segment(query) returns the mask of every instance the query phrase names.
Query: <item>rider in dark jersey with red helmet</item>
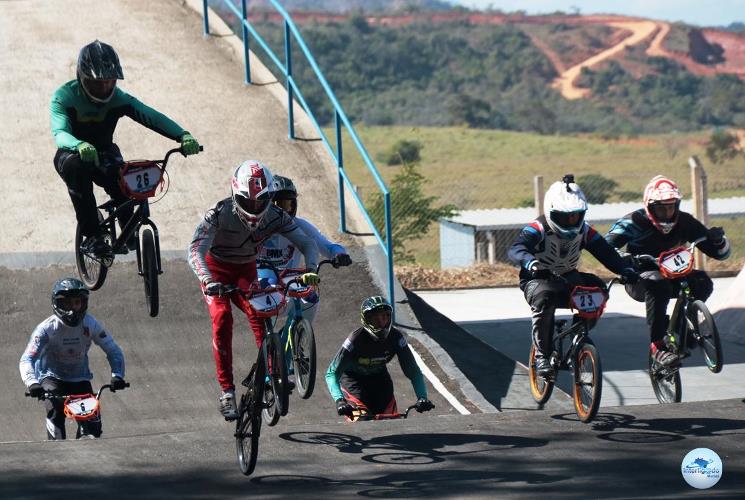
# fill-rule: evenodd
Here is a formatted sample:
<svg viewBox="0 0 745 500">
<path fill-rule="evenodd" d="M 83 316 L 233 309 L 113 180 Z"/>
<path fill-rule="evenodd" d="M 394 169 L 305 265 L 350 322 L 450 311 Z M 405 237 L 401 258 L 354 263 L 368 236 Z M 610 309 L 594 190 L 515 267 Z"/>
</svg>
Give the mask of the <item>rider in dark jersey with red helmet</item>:
<svg viewBox="0 0 745 500">
<path fill-rule="evenodd" d="M 624 216 L 615 223 L 604 237 L 612 246 L 620 250 L 625 246 L 627 254 L 634 255 L 644 254 L 656 256 L 665 251 L 701 238 L 707 238 L 696 247 L 709 256 L 718 260 L 724 260 L 730 256 L 730 244 L 721 227 L 707 228 L 691 214 L 680 210 L 681 194 L 676 184 L 668 178 L 658 175 L 649 182 L 644 191 L 644 206 Z M 651 348 L 658 363 L 668 366 L 675 364 L 679 361 L 677 356 L 668 350 L 664 340 L 669 319 L 666 313 L 669 300 L 677 295 L 680 288 L 678 282 L 663 278 L 656 267 L 642 268 L 641 279 L 637 284 L 626 284 L 627 293 L 635 300 L 646 303 L 646 316 L 650 334 Z M 713 282 L 703 270 L 695 270 L 686 277 L 695 298 L 705 301 L 713 292 Z"/>
</svg>

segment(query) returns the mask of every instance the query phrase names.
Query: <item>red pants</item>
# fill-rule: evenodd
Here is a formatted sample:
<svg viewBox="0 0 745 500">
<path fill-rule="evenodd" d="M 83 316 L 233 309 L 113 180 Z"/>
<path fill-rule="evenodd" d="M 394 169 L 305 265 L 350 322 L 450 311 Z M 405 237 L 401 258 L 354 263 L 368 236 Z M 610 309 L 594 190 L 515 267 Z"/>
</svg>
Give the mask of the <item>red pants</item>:
<svg viewBox="0 0 745 500">
<path fill-rule="evenodd" d="M 212 322 L 213 352 L 216 365 L 218 382 L 223 390 L 230 390 L 235 388 L 233 380 L 232 359 L 232 347 L 233 319 L 231 301 L 246 314 L 254 334 L 257 346 L 260 346 L 265 332 L 263 320 L 252 313 L 245 298 L 235 292 L 226 296 L 204 296 Z M 257 274 L 255 262 L 244 264 L 232 264 L 219 261 L 208 253 L 206 257 L 207 266 L 212 276 L 213 281 L 220 282 L 226 285 L 237 285 L 243 289 L 247 289 L 252 282 L 256 280 Z"/>
</svg>

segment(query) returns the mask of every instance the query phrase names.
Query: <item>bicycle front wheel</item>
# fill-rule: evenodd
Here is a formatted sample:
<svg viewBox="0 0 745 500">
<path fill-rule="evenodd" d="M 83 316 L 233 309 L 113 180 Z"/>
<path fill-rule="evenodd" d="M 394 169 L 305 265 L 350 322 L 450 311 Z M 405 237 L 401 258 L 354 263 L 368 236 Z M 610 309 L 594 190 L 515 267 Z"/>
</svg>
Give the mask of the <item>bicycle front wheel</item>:
<svg viewBox="0 0 745 500">
<path fill-rule="evenodd" d="M 286 415 L 289 407 L 289 389 L 287 381 L 287 370 L 281 346 L 278 337 L 275 335 L 268 337 L 269 341 L 264 341 L 267 367 L 267 375 L 265 383 L 264 395 L 263 399 L 264 403 L 262 414 L 264 421 L 267 425 L 272 426 L 276 424 L 280 416 Z"/>
<path fill-rule="evenodd" d="M 141 248 L 142 270 L 147 308 L 150 316 L 155 318 L 158 314 L 159 310 L 158 273 L 157 255 L 154 234 L 151 228 L 143 226 L 141 236 Z"/>
<path fill-rule="evenodd" d="M 292 331 L 294 348 L 293 363 L 297 389 L 299 394 L 302 399 L 307 399 L 311 397 L 314 389 L 316 374 L 316 348 L 314 334 L 312 326 L 307 319 L 303 319 L 295 324 Z"/>
<path fill-rule="evenodd" d="M 682 398 L 682 389 L 680 373 L 677 367 L 672 369 L 663 367 L 655 361 L 654 354 L 650 348 L 649 355 L 649 372 L 650 378 L 655 395 L 658 401 L 663 404 L 679 403 Z"/>
<path fill-rule="evenodd" d="M 76 229 L 75 242 L 75 252 L 76 264 L 79 276 L 85 285 L 92 291 L 98 290 L 103 284 L 107 275 L 108 267 L 103 264 L 102 260 L 84 251 L 82 247 L 85 238 L 82 233 L 79 224 Z M 98 211 L 98 217 L 100 223 L 103 219 L 101 213 Z"/>
<path fill-rule="evenodd" d="M 596 347 L 590 343 L 584 343 L 579 347 L 578 351 L 575 355 L 574 366 L 574 374 L 573 395 L 576 413 L 582 422 L 588 422 L 596 415 L 599 408 L 602 392 L 602 371 L 600 359 Z"/>
<path fill-rule="evenodd" d="M 253 407 L 253 398 L 249 396 L 250 391 L 241 397 L 238 409 L 239 415 L 236 425 L 236 430 L 235 434 L 236 442 L 236 449 L 240 470 L 245 475 L 250 475 L 255 469 L 258 454 L 261 420 Z"/>
<path fill-rule="evenodd" d="M 531 394 L 535 401 L 540 405 L 545 404 L 550 399 L 554 386 L 554 381 L 537 375 L 535 368 L 535 359 L 536 349 L 534 345 L 531 348 L 529 358 L 529 375 Z"/>
<path fill-rule="evenodd" d="M 723 364 L 723 356 L 720 338 L 718 332 L 714 319 L 705 303 L 699 300 L 695 300 L 689 307 L 689 317 L 693 325 L 693 336 L 703 352 L 707 368 L 714 373 L 718 373 L 722 370 Z"/>
</svg>

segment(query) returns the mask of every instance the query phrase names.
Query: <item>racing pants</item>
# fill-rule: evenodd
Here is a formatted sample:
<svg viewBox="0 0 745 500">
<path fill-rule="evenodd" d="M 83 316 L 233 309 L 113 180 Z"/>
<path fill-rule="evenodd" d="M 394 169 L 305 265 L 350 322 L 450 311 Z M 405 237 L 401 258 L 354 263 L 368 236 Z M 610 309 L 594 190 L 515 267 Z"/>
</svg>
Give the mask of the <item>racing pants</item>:
<svg viewBox="0 0 745 500">
<path fill-rule="evenodd" d="M 47 436 L 48 440 L 62 440 L 66 439 L 64 404 L 64 399 L 45 399 L 44 404 L 47 414 L 46 422 Z M 86 394 L 92 392 L 92 387 L 90 381 L 70 382 L 63 381 L 52 377 L 48 377 L 41 380 L 41 384 L 44 390 L 58 396 L 62 396 L 76 394 Z M 102 430 L 102 423 L 100 415 L 93 419 L 79 422 L 76 437 L 77 439 L 82 435 L 91 435 L 95 437 L 100 437 Z"/>
<path fill-rule="evenodd" d="M 82 162 L 77 152 L 62 149 L 58 149 L 54 158 L 55 169 L 66 184 L 82 234 L 86 237 L 100 235 L 97 213 L 97 204 L 93 191 L 93 183 L 103 188 L 108 195 L 118 204 L 127 200 L 119 185 L 119 166 L 123 161 L 118 147 L 113 143 L 110 148 L 104 151 L 99 151 L 100 162 L 98 168 L 93 162 Z M 119 215 L 120 227 L 123 227 L 133 214 L 134 207 L 130 205 L 122 210 Z"/>
<path fill-rule="evenodd" d="M 233 320 L 231 301 L 242 311 L 246 314 L 255 337 L 256 345 L 260 347 L 265 331 L 263 320 L 255 315 L 251 310 L 246 299 L 238 293 L 233 293 L 223 296 L 210 296 L 204 295 L 212 322 L 212 341 L 213 355 L 215 360 L 218 382 L 223 391 L 234 390 L 232 355 Z M 255 262 L 240 264 L 226 263 L 215 258 L 211 253 L 207 253 L 206 262 L 213 281 L 222 283 L 226 285 L 236 285 L 245 290 L 257 279 L 256 266 Z"/>
<path fill-rule="evenodd" d="M 553 324 L 556 308 L 569 308 L 570 293 L 575 286 L 596 286 L 605 289 L 605 283 L 595 275 L 574 270 L 561 275 L 567 282 L 556 278 L 524 280 L 519 283 L 526 300 L 531 307 L 532 317 L 532 341 L 537 350 L 537 357 L 548 357 L 552 350 Z M 591 321 L 589 327 L 594 326 L 595 321 Z"/>
<path fill-rule="evenodd" d="M 372 415 L 381 414 L 388 414 L 397 412 L 397 406 L 395 398 L 392 380 L 387 369 L 378 374 L 368 375 L 361 375 L 354 373 L 343 373 L 340 380 L 344 397 L 354 405 Z"/>
<path fill-rule="evenodd" d="M 628 294 L 635 300 L 646 304 L 646 315 L 650 336 L 650 341 L 654 343 L 662 340 L 666 333 L 669 319 L 666 313 L 670 299 L 677 297 L 680 290 L 680 281 L 665 279 L 657 270 L 643 272 L 638 283 L 633 285 L 627 284 L 625 288 Z M 705 272 L 700 270 L 694 270 L 686 277 L 694 297 L 699 300 L 706 301 L 713 291 L 713 282 Z"/>
</svg>

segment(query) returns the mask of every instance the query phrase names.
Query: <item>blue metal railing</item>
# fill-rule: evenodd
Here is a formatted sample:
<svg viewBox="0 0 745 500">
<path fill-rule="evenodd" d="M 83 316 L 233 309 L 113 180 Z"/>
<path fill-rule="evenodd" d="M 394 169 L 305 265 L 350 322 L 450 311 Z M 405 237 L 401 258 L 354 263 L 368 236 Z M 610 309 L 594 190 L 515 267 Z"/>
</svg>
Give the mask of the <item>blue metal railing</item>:
<svg viewBox="0 0 745 500">
<path fill-rule="evenodd" d="M 296 99 L 304 109 L 327 149 L 337 165 L 340 214 L 340 232 L 347 232 L 344 184 L 349 187 L 349 192 L 357 203 L 364 217 L 370 226 L 387 259 L 389 300 L 394 303 L 393 251 L 391 231 L 391 204 L 389 191 L 338 100 L 322 73 L 291 17 L 276 0 L 267 0 L 284 19 L 284 47 L 285 64 L 280 60 L 264 39 L 248 21 L 247 0 L 240 0 L 241 6 L 240 11 L 231 0 L 221 0 L 241 21 L 244 54 L 245 82 L 251 84 L 249 54 L 249 33 L 275 65 L 285 75 L 288 104 L 288 134 L 291 139 L 295 139 L 293 101 Z M 342 144 L 342 128 L 346 128 L 363 161 L 373 176 L 383 196 L 385 221 L 385 242 L 353 186 L 344 169 L 344 160 Z M 335 116 L 335 136 L 336 148 L 333 147 L 320 126 L 293 77 L 292 68 L 292 42 L 293 38 L 301 50 L 334 108 Z M 203 0 L 204 35 L 209 36 L 208 0 Z"/>
</svg>

